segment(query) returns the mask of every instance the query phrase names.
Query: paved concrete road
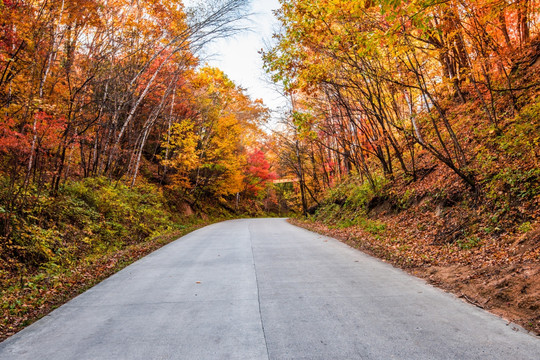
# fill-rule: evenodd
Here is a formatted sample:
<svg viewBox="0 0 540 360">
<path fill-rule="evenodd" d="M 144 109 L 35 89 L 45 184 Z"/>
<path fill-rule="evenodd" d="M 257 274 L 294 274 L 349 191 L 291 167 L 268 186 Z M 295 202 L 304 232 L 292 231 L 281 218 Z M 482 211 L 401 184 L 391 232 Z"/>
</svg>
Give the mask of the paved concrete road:
<svg viewBox="0 0 540 360">
<path fill-rule="evenodd" d="M 192 233 L 137 262 L 76 298 L 18 334 L 0 344 L 0 359 L 100 359 L 243 359 L 247 360 L 268 359 L 405 359 L 409 360 L 426 359 L 540 359 L 540 339 L 519 331 L 497 318 L 336 241 L 295 227 L 280 219 L 233 220 L 213 225 Z"/>
</svg>

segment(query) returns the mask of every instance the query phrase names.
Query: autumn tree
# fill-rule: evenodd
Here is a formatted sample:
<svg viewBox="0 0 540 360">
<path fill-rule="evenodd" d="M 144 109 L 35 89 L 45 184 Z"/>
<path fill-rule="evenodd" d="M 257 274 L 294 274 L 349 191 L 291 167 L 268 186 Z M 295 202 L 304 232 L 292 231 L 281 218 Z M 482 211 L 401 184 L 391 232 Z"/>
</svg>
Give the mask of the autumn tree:
<svg viewBox="0 0 540 360">
<path fill-rule="evenodd" d="M 265 65 L 275 81 L 283 83 L 288 93 L 295 97 L 302 116 L 291 114 L 301 128 L 307 128 L 313 135 L 308 142 L 329 151 L 339 171 L 359 173 L 374 186 L 373 173 L 380 170 L 387 178 L 393 178 L 397 171 L 413 178 L 417 177 L 416 147 L 420 147 L 450 169 L 472 189 L 477 189 L 476 175 L 471 168 L 472 154 L 467 153 L 453 114 L 448 110 L 451 102 L 464 103 L 469 100 L 478 102 L 491 126 L 500 131 L 498 125 L 501 114 L 509 110 L 503 104 L 512 103 L 511 111 L 519 108 L 518 93 L 521 89 L 515 85 L 513 49 L 535 49 L 531 39 L 531 26 L 539 16 L 528 2 L 509 3 L 498 1 L 484 3 L 461 1 L 437 3 L 423 1 L 403 2 L 380 1 L 376 2 L 352 2 L 336 0 L 302 1 L 283 1 L 277 15 L 282 24 L 282 32 L 276 35 L 277 43 L 264 53 Z M 321 176 L 327 171 L 322 166 Z M 320 158 L 322 164 L 329 162 Z"/>
<path fill-rule="evenodd" d="M 244 170 L 247 166 L 249 149 L 256 146 L 257 134 L 260 133 L 259 126 L 267 119 L 267 109 L 258 101 L 253 101 L 221 71 L 215 68 L 205 67 L 194 74 L 189 88 L 195 113 L 189 118 L 180 119 L 173 127 L 168 145 L 164 150 L 168 159 L 162 163 L 171 170 L 171 186 L 179 191 L 195 205 L 200 199 L 211 196 L 224 197 L 243 192 L 247 175 Z"/>
<path fill-rule="evenodd" d="M 242 20 L 245 16 L 248 2 L 244 0 L 217 0 L 196 4 L 188 8 L 179 0 L 134 2 L 126 0 L 102 1 L 49 0 L 45 1 L 3 0 L 0 4 L 0 104 L 2 111 L 0 122 L 0 174 L 6 185 L 1 197 L 2 207 L 8 215 L 40 202 L 32 193 L 56 195 L 66 179 L 103 176 L 132 185 L 137 183 L 142 169 L 149 178 L 163 179 L 167 172 L 159 163 L 163 143 L 172 140 L 164 134 L 182 131 L 175 128 L 186 118 L 190 119 L 201 110 L 189 97 L 188 82 L 195 81 L 192 75 L 198 64 L 197 54 L 213 39 L 229 36 L 243 29 Z M 9 233 L 10 215 L 6 217 L 5 233 Z M 236 182 L 239 188 L 242 180 Z"/>
</svg>

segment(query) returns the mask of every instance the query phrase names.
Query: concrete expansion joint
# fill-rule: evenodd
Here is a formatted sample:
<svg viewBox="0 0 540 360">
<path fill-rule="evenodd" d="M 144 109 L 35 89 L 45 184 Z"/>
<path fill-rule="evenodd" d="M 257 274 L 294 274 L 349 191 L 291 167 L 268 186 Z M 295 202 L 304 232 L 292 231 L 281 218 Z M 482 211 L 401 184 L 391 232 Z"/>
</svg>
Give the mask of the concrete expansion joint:
<svg viewBox="0 0 540 360">
<path fill-rule="evenodd" d="M 262 315 L 261 304 L 259 282 L 253 247 L 252 235 L 252 231 L 251 227 L 253 223 L 249 223 L 248 226 L 249 238 L 251 250 L 253 267 L 255 276 L 257 291 L 257 298 L 259 315 L 264 342 L 265 347 L 267 355 L 267 359 L 270 359 L 269 351 L 268 346 L 264 323 Z"/>
</svg>

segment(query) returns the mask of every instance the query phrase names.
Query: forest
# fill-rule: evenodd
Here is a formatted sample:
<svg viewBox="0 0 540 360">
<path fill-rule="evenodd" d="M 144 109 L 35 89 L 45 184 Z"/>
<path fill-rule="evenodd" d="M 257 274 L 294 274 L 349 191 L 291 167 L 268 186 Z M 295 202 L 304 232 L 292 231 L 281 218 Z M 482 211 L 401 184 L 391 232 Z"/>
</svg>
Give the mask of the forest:
<svg viewBox="0 0 540 360">
<path fill-rule="evenodd" d="M 293 216 L 296 224 L 333 236 L 456 293 L 473 304 L 510 318 L 530 330 L 540 331 L 540 166 L 540 19 L 537 0 L 418 0 L 408 1 L 280 0 L 281 8 L 274 13 L 280 24 L 269 46 L 261 51 L 265 70 L 287 98 L 291 108 L 282 111 L 280 123 L 269 126 L 272 111 L 260 99 L 253 99 L 220 69 L 205 65 L 200 53 L 210 42 L 246 31 L 243 21 L 250 9 L 248 0 L 208 0 L 189 7 L 180 0 L 0 0 L 0 291 L 3 318 L 1 338 L 9 336 L 73 296 L 145 254 L 199 226 L 226 218 L 245 216 Z"/>
</svg>

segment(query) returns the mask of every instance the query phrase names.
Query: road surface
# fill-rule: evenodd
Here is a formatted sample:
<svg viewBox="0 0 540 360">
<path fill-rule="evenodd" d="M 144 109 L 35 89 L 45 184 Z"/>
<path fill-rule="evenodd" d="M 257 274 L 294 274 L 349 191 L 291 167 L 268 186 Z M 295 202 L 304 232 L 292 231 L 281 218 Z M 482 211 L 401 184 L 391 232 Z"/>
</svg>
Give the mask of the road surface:
<svg viewBox="0 0 540 360">
<path fill-rule="evenodd" d="M 192 233 L 142 259 L 79 296 L 19 333 L 0 344 L 0 359 L 49 359 L 53 360 L 72 359 L 239 359 L 246 360 L 269 359 L 405 359 L 410 360 L 433 359 L 540 359 L 540 340 L 498 318 L 337 241 L 290 225 L 283 219 L 255 219 L 230 221 L 212 225 Z"/>
</svg>

